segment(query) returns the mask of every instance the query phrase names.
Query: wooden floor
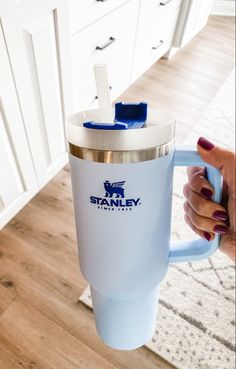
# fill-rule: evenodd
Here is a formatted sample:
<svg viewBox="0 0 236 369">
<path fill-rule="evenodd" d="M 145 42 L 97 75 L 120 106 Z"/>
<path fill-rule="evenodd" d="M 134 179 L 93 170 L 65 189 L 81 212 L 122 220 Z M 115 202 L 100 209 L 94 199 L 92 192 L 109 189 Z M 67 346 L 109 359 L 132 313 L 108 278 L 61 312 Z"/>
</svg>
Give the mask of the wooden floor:
<svg viewBox="0 0 236 369">
<path fill-rule="evenodd" d="M 105 346 L 96 335 L 92 313 L 79 303 L 78 299 L 86 285 L 78 266 L 69 174 L 67 166 L 0 232 L 0 369 L 141 369 L 170 369 L 172 366 L 145 348 L 127 352 L 113 350 Z M 233 34 L 234 22 L 232 18 L 211 17 L 207 27 L 183 50 L 170 61 L 161 60 L 133 85 L 124 95 L 130 101 L 135 99 L 148 100 L 151 104 L 170 109 L 182 123 L 178 135 L 179 142 L 187 135 L 233 67 Z"/>
<path fill-rule="evenodd" d="M 192 128 L 200 118 L 226 77 L 233 68 L 235 63 L 235 19 L 232 17 L 226 17 L 212 16 L 209 20 L 208 25 L 184 48 L 177 53 L 172 59 L 168 60 L 162 59 L 151 68 L 128 89 L 118 100 L 131 101 L 135 100 L 140 101 L 148 101 L 149 105 L 153 107 L 158 107 L 169 110 L 175 117 L 177 121 L 177 133 L 176 142 L 181 143 L 185 137 L 189 134 Z"/>
</svg>

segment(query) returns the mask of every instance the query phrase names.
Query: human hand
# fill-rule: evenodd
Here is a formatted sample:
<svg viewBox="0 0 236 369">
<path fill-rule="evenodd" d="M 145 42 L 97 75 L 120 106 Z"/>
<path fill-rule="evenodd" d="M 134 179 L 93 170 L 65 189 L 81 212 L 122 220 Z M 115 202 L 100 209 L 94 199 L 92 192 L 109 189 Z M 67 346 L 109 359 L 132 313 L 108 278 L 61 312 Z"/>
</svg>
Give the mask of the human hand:
<svg viewBox="0 0 236 369">
<path fill-rule="evenodd" d="M 236 156 L 234 152 L 215 146 L 210 142 L 204 138 L 200 137 L 197 145 L 197 149 L 202 159 L 206 162 L 214 167 L 219 169 L 223 178 L 223 182 L 222 205 L 218 204 L 211 200 L 214 193 L 214 189 L 207 180 L 207 175 L 205 168 L 197 167 L 191 167 L 187 168 L 188 182 L 184 187 L 183 193 L 187 200 L 184 205 L 186 223 L 199 235 L 209 241 L 214 239 L 216 233 L 221 235 L 220 247 L 221 251 L 235 261 L 236 239 L 236 216 L 235 212 L 236 198 L 235 160 Z"/>
</svg>

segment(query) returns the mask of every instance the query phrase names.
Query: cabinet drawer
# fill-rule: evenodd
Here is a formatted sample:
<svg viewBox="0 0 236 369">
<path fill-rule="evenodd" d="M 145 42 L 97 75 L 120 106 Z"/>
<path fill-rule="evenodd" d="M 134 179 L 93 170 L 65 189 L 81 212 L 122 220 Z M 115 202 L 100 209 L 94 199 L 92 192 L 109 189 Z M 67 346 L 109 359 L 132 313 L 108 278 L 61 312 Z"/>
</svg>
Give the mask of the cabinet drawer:
<svg viewBox="0 0 236 369">
<path fill-rule="evenodd" d="M 164 18 L 168 17 L 168 14 L 174 10 L 180 7 L 182 0 L 141 0 L 140 16 L 139 23 L 139 30 L 143 31 L 146 28 L 151 27 L 149 26 L 159 20 L 164 20 Z"/>
<path fill-rule="evenodd" d="M 73 82 L 72 81 L 74 87 L 80 84 L 84 75 L 88 76 L 93 74 L 93 65 L 97 63 L 105 63 L 115 56 L 119 57 L 119 53 L 123 51 L 128 44 L 134 44 L 138 6 L 136 0 L 132 0 L 114 12 L 108 15 L 101 20 L 83 30 L 71 38 L 71 59 Z"/>
<path fill-rule="evenodd" d="M 132 76 L 132 82 L 134 81 L 143 73 L 154 63 L 166 53 L 172 45 L 172 41 L 174 34 L 179 14 L 180 7 L 172 12 L 168 17 L 146 29 L 144 33 L 138 37 L 136 46 L 134 62 L 134 66 Z"/>
<path fill-rule="evenodd" d="M 114 100 L 129 86 L 131 73 L 132 59 L 133 54 L 132 50 L 133 44 L 127 46 L 124 50 L 117 55 L 115 55 L 110 59 L 106 61 L 108 73 L 109 84 L 111 88 L 111 100 Z M 74 111 L 97 108 L 98 104 L 95 79 L 93 74 L 88 71 L 81 79 L 79 84 L 74 87 Z"/>
<path fill-rule="evenodd" d="M 110 0 L 104 1 L 100 0 L 69 0 L 69 7 L 70 29 L 70 33 L 73 34 L 88 25 L 99 19 L 129 0 L 116 0 L 114 1 Z"/>
</svg>

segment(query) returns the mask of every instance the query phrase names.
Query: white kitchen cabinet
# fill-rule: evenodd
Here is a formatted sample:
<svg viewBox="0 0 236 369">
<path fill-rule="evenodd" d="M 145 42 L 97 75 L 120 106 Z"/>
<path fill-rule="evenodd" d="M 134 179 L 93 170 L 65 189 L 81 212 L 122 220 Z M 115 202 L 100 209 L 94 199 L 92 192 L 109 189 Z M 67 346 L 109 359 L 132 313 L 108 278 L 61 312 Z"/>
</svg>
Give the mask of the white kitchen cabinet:
<svg viewBox="0 0 236 369">
<path fill-rule="evenodd" d="M 159 22 L 160 19 L 166 22 L 167 24 L 167 18 L 170 13 L 181 6 L 182 0 L 140 0 L 140 8 L 138 24 L 138 33 L 143 31 L 148 28 L 155 23 Z"/>
<path fill-rule="evenodd" d="M 74 109 L 75 111 L 97 107 L 96 92 L 96 87 L 93 68 L 94 64 L 103 63 L 107 64 L 109 82 L 111 89 L 111 97 L 113 101 L 118 96 L 130 85 L 130 80 L 137 22 L 138 11 L 139 9 L 137 0 L 130 0 L 107 15 L 82 30 L 71 37 L 71 59 L 73 82 L 72 81 L 74 96 Z"/>
<path fill-rule="evenodd" d="M 70 34 L 74 34 L 80 30 L 88 25 L 93 23 L 104 16 L 128 1 L 129 0 L 115 0 L 111 1 L 101 0 L 68 0 L 69 6 L 69 12 Z"/>
<path fill-rule="evenodd" d="M 65 116 L 70 110 L 69 66 L 67 59 L 69 55 L 67 4 L 67 0 L 0 0 L 0 11 L 3 30 L 6 42 L 24 122 L 27 137 L 38 182 L 40 188 L 50 180 L 67 161 L 65 137 Z"/>
<path fill-rule="evenodd" d="M 177 48 L 185 46 L 207 23 L 210 12 L 213 4 L 213 0 L 183 0 L 179 19 L 178 24 L 175 35 L 173 46 Z"/>
<path fill-rule="evenodd" d="M 71 48 L 73 96 L 73 111 L 94 108 L 98 106 L 96 95 L 96 86 L 93 73 L 93 65 L 97 63 L 107 63 L 109 83 L 111 88 L 111 97 L 113 101 L 153 64 L 171 48 L 182 0 L 131 0 L 127 1 L 107 2 L 107 5 L 96 1 L 70 0 L 69 4 L 73 31 L 71 37 Z M 85 15 L 88 8 L 93 10 Z M 80 14 L 84 14 L 83 21 Z"/>
<path fill-rule="evenodd" d="M 1 228 L 68 162 L 65 135 L 65 116 L 71 112 L 71 98 L 69 54 L 69 33 L 67 0 L 0 0 L 0 228 Z"/>
<path fill-rule="evenodd" d="M 180 11 L 181 1 L 177 0 L 165 1 L 157 2 L 153 0 L 149 0 L 149 12 L 147 8 L 148 3 L 144 0 L 142 0 L 137 33 L 134 58 L 132 72 L 132 83 L 140 76 L 153 64 L 159 59 L 172 47 L 172 43 Z"/>
<path fill-rule="evenodd" d="M 0 229 L 27 203 L 38 190 L 38 185 L 31 156 L 26 136 L 23 122 L 19 106 L 13 78 L 1 27 L 0 28 Z"/>
</svg>

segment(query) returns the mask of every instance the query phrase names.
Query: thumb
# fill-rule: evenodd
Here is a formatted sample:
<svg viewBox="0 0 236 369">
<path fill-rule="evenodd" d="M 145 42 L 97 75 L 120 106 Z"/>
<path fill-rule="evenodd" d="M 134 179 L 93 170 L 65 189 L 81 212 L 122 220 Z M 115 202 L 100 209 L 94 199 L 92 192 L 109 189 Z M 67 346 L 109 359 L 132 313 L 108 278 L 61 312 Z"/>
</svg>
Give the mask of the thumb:
<svg viewBox="0 0 236 369">
<path fill-rule="evenodd" d="M 202 159 L 206 162 L 214 167 L 219 169 L 226 184 L 230 187 L 235 185 L 235 155 L 232 151 L 216 146 L 209 141 L 203 137 L 200 137 L 197 144 L 197 149 Z"/>
</svg>

